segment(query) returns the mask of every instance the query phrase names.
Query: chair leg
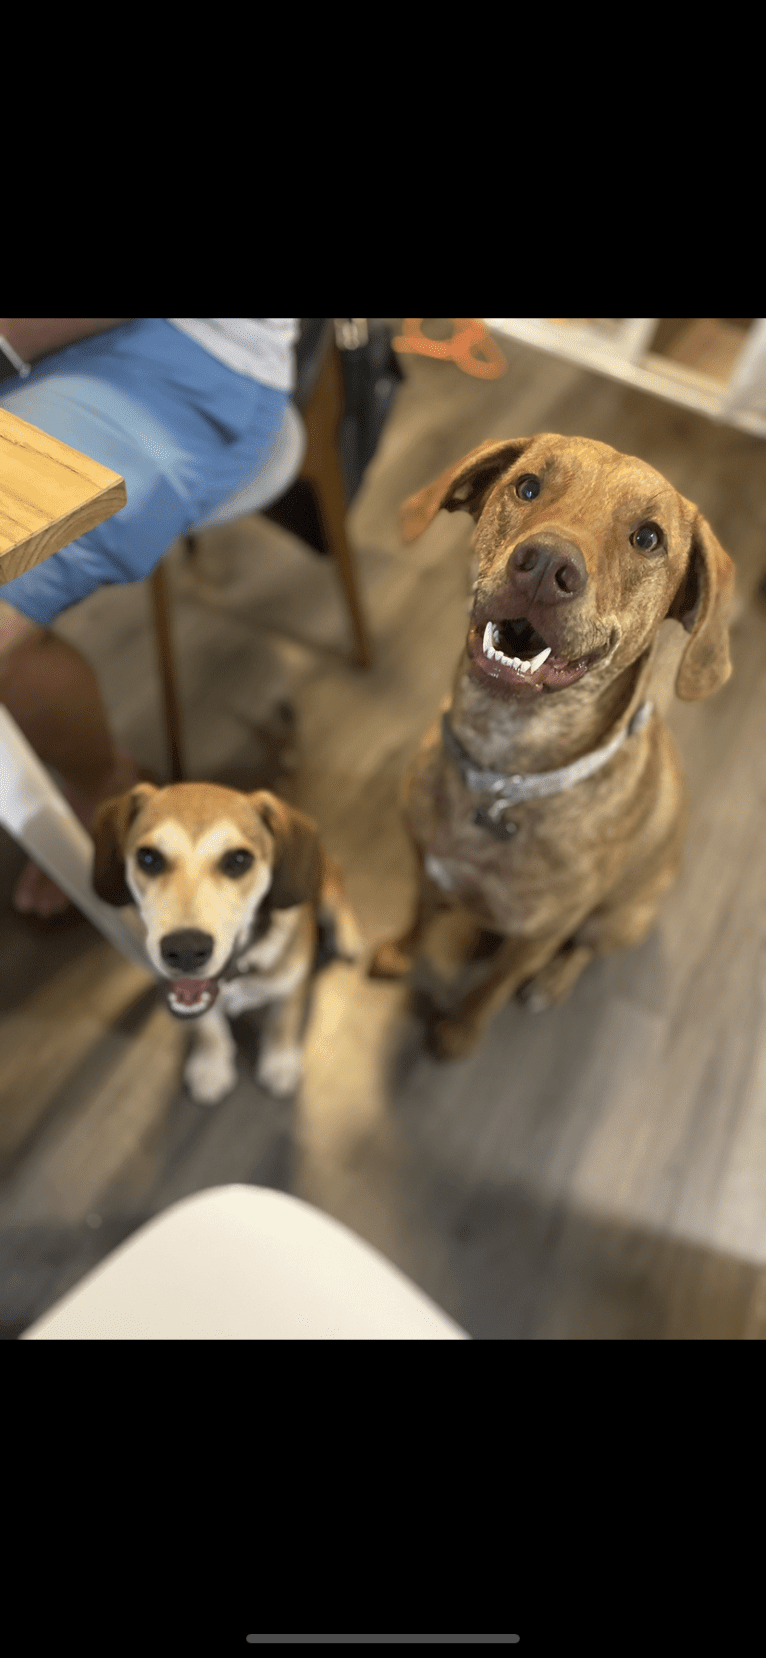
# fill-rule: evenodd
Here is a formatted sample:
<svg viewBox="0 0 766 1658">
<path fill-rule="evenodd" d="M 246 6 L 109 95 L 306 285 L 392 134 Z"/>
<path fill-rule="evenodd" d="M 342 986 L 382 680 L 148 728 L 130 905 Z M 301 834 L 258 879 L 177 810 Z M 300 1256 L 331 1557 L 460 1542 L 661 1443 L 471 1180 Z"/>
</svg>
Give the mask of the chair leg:
<svg viewBox="0 0 766 1658">
<path fill-rule="evenodd" d="M 338 350 L 333 339 L 328 347 L 309 406 L 304 415 L 307 438 L 307 448 L 301 475 L 312 489 L 329 549 L 337 568 L 347 603 L 355 645 L 355 658 L 360 666 L 371 666 L 372 651 L 357 585 L 354 556 L 348 544 L 345 529 L 347 502 L 338 453 L 338 431 L 343 410 L 343 391 Z"/>
<path fill-rule="evenodd" d="M 337 456 L 329 456 L 327 470 L 310 481 L 315 494 L 318 508 L 347 603 L 355 647 L 354 655 L 358 664 L 364 668 L 372 665 L 373 653 L 358 591 L 354 557 L 348 545 L 345 530 L 345 507 L 342 485 L 338 488 L 334 474 L 338 467 Z"/>
<path fill-rule="evenodd" d="M 170 622 L 170 608 L 167 578 L 163 563 L 159 562 L 150 579 L 151 597 L 159 671 L 162 688 L 168 748 L 168 763 L 171 783 L 184 781 L 180 720 L 180 703 L 177 688 L 177 680 Z"/>
</svg>

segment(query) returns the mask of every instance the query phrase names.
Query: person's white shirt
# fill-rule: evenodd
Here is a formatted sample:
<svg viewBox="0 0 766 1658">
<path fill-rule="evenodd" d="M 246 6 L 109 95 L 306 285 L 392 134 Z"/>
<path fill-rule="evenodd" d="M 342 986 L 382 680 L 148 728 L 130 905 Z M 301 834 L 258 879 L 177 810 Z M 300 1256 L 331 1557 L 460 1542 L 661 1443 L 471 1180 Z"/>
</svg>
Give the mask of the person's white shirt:
<svg viewBox="0 0 766 1658">
<path fill-rule="evenodd" d="M 293 348 L 299 329 L 299 319 L 232 319 L 226 318 L 180 319 L 169 318 L 169 322 L 235 371 L 278 390 L 292 392 L 295 385 L 295 364 Z"/>
</svg>

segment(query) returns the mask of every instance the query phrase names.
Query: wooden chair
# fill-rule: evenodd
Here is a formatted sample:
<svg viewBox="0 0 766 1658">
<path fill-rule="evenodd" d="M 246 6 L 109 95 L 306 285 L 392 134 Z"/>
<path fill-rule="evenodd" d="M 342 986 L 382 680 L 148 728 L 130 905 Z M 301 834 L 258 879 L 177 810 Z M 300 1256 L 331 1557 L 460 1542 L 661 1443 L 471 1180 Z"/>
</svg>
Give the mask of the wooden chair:
<svg viewBox="0 0 766 1658">
<path fill-rule="evenodd" d="M 319 554 L 328 555 L 335 564 L 346 600 L 354 645 L 353 660 L 364 668 L 371 664 L 372 652 L 357 583 L 354 558 L 345 534 L 347 500 L 338 447 L 338 431 L 344 411 L 344 393 L 341 364 L 332 319 L 303 319 L 296 351 L 297 384 L 272 451 L 253 479 L 184 538 L 187 551 L 193 557 L 197 533 L 259 512 L 296 534 Z M 171 607 L 167 574 L 161 561 L 150 578 L 153 619 L 167 731 L 170 781 L 183 781 L 185 776 L 181 730 L 180 700 L 172 635 Z"/>
</svg>

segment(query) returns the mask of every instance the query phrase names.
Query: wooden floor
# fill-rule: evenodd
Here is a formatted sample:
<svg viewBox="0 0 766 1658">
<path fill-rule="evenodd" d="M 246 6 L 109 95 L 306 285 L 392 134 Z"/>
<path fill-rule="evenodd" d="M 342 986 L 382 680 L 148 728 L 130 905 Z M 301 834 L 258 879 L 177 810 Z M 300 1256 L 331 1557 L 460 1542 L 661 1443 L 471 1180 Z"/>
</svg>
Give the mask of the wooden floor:
<svg viewBox="0 0 766 1658">
<path fill-rule="evenodd" d="M 693 821 L 685 866 L 653 936 L 638 952 L 591 968 L 565 1007 L 534 1018 L 514 1003 L 498 1019 L 478 1054 L 450 1067 L 429 1058 L 401 987 L 368 981 L 361 970 L 335 965 L 318 982 L 302 1097 L 280 1107 L 251 1082 L 256 1033 L 241 1021 L 240 1084 L 217 1109 L 194 1106 L 180 1082 L 187 1033 L 158 1006 L 151 979 L 121 958 L 83 919 L 51 930 L 16 916 L 9 899 L 24 857 L 8 837 L 0 837 L 0 1325 L 11 1340 L 145 1220 L 194 1190 L 240 1181 L 300 1195 L 378 1247 L 477 1339 L 763 1339 L 766 1328 L 766 614 L 753 595 L 766 566 L 764 444 L 506 341 L 510 371 L 498 381 L 473 380 L 449 364 L 408 356 L 393 416 L 349 518 L 377 657 L 368 673 L 348 665 L 346 620 L 333 567 L 259 518 L 206 537 L 197 574 L 213 597 L 191 591 L 179 547 L 169 555 L 191 775 L 254 786 L 269 781 L 321 823 L 370 945 L 407 917 L 412 867 L 396 804 L 399 775 L 451 682 L 465 627 L 469 519 L 444 514 L 411 549 L 398 544 L 396 505 L 482 439 L 546 431 L 591 435 L 652 463 L 704 510 L 739 568 L 739 608 L 732 641 L 734 678 L 714 700 L 693 706 L 675 702 L 669 689 L 682 631 L 665 623 L 659 689 L 691 783 Z M 153 771 L 166 764 L 146 588 L 142 585 L 98 592 L 57 625 L 97 668 L 115 733 Z M 284 747 L 286 701 L 298 714 L 293 768 Z"/>
</svg>

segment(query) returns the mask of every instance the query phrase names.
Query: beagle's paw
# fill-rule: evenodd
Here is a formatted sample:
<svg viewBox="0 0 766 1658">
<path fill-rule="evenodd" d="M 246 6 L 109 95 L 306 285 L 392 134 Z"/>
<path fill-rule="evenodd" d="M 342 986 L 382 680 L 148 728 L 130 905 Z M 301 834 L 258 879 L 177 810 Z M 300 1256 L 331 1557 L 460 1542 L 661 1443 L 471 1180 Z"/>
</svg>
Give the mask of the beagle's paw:
<svg viewBox="0 0 766 1658">
<path fill-rule="evenodd" d="M 338 914 L 335 931 L 337 955 L 341 960 L 352 963 L 358 960 L 364 952 L 364 944 L 355 916 L 345 907 Z"/>
<path fill-rule="evenodd" d="M 303 1058 L 300 1048 L 291 1047 L 266 1049 L 260 1057 L 256 1066 L 255 1079 L 259 1086 L 278 1099 L 287 1099 L 295 1093 L 301 1081 L 303 1073 Z"/>
<path fill-rule="evenodd" d="M 201 1049 L 192 1053 L 184 1069 L 184 1080 L 192 1098 L 196 1103 L 209 1105 L 216 1104 L 233 1090 L 237 1082 L 237 1068 L 233 1055 Z"/>
<path fill-rule="evenodd" d="M 367 976 L 374 979 L 400 979 L 405 977 L 412 971 L 413 959 L 402 952 L 395 941 L 389 941 L 381 944 L 374 953 L 367 969 Z"/>
</svg>

